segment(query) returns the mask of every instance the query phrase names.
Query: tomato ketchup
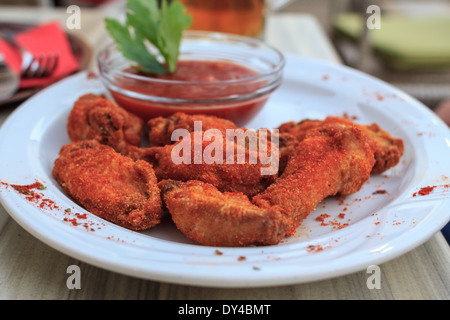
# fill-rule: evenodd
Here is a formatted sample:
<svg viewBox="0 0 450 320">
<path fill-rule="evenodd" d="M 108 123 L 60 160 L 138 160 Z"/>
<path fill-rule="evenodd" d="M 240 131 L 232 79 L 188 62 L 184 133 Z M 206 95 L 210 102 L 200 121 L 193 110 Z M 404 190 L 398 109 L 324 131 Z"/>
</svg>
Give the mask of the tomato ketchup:
<svg viewBox="0 0 450 320">
<path fill-rule="evenodd" d="M 253 118 L 265 104 L 269 96 L 269 92 L 257 93 L 267 84 L 267 80 L 261 79 L 256 71 L 230 62 L 218 61 L 183 60 L 178 62 L 177 70 L 173 74 L 152 75 L 144 74 L 133 68 L 125 69 L 126 72 L 155 79 L 156 81 L 135 80 L 129 81 L 125 79 L 115 84 L 121 89 L 127 90 L 127 95 L 111 88 L 111 93 L 116 102 L 129 111 L 139 116 L 145 120 L 159 116 L 168 116 L 176 112 L 183 112 L 189 114 L 209 114 L 234 121 L 238 125 L 243 125 Z M 147 95 L 151 99 L 146 99 Z"/>
</svg>

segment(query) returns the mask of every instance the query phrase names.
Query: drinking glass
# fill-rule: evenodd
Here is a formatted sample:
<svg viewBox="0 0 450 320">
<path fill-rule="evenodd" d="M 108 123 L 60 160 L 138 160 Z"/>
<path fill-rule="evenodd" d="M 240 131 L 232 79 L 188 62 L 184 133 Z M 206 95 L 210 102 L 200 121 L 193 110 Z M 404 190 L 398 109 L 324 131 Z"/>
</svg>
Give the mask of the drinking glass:
<svg viewBox="0 0 450 320">
<path fill-rule="evenodd" d="M 191 15 L 193 20 L 190 30 L 214 31 L 237 34 L 255 38 L 262 37 L 264 30 L 266 13 L 277 10 L 293 0 L 179 0 L 187 8 L 187 13 Z"/>
</svg>

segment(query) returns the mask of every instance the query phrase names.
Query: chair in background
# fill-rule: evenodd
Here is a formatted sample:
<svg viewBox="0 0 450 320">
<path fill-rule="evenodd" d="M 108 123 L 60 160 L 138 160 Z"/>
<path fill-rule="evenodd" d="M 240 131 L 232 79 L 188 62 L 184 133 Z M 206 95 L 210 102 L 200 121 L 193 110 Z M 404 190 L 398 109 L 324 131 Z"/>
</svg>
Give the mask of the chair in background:
<svg viewBox="0 0 450 320">
<path fill-rule="evenodd" d="M 334 16 L 332 24 L 333 30 L 333 42 L 345 63 L 382 79 L 396 86 L 420 100 L 433 110 L 443 100 L 450 98 L 450 1 L 446 0 L 436 1 L 388 1 L 384 0 L 373 1 L 360 0 L 349 1 L 346 11 L 340 12 Z M 381 10 L 380 29 L 369 30 L 366 26 L 366 22 L 371 14 L 366 11 L 369 5 L 377 5 Z"/>
</svg>

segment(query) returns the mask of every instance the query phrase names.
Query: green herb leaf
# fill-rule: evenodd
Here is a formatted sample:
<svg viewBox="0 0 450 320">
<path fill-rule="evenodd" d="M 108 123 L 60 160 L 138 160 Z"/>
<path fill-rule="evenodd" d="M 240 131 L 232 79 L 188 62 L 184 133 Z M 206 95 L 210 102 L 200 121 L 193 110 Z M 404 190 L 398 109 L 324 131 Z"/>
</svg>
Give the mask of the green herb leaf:
<svg viewBox="0 0 450 320">
<path fill-rule="evenodd" d="M 175 72 L 179 55 L 179 49 L 183 32 L 191 23 L 191 17 L 185 14 L 185 9 L 181 3 L 174 1 L 169 4 L 164 0 L 161 2 L 161 6 L 159 9 L 157 0 L 127 0 L 127 10 L 125 26 L 115 19 L 105 18 L 106 27 L 111 36 L 115 41 L 120 52 L 128 59 L 137 63 L 139 68 L 145 72 L 159 74 L 167 72 Z M 166 64 L 163 64 L 157 57 L 159 54 Z M 150 51 L 146 44 L 151 44 L 154 49 Z"/>
<path fill-rule="evenodd" d="M 174 2 L 169 5 L 163 0 L 160 15 L 159 41 L 159 46 L 158 46 L 168 65 L 169 71 L 172 72 L 176 69 L 176 65 L 179 54 L 179 45 L 181 41 L 183 30 L 190 26 L 192 17 L 184 15 L 185 8 L 178 2 Z M 172 18 L 174 17 L 179 17 L 176 19 Z"/>
</svg>

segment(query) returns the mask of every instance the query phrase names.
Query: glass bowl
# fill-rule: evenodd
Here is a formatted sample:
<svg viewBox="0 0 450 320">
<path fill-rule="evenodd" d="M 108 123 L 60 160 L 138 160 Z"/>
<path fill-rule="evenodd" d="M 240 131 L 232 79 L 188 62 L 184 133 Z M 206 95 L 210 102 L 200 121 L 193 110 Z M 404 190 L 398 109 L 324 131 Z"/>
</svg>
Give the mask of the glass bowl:
<svg viewBox="0 0 450 320">
<path fill-rule="evenodd" d="M 116 102 L 125 109 L 139 116 L 145 120 L 159 116 L 167 116 L 177 112 L 182 112 L 190 114 L 206 114 L 213 115 L 234 121 L 238 126 L 242 126 L 249 122 L 263 107 L 273 91 L 279 87 L 285 62 L 283 55 L 276 49 L 260 40 L 224 33 L 197 31 L 185 31 L 180 49 L 179 63 L 190 61 L 212 63 L 217 65 L 230 63 L 253 70 L 252 74 L 241 78 L 224 80 L 216 78 L 212 79 L 200 69 L 196 69 L 196 73 L 203 77 L 193 80 L 176 80 L 164 78 L 152 77 L 135 71 L 132 63 L 122 56 L 113 43 L 98 54 L 98 64 L 101 78 L 104 84 Z"/>
</svg>

